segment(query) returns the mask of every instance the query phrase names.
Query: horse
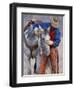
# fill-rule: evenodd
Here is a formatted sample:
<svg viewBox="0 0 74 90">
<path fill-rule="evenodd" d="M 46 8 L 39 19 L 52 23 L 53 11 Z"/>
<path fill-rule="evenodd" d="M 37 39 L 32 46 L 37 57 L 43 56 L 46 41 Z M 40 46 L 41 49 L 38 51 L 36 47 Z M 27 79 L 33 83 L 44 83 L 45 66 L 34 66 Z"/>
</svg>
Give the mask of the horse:
<svg viewBox="0 0 74 90">
<path fill-rule="evenodd" d="M 23 75 L 28 75 L 36 73 L 40 72 L 39 71 L 40 57 L 40 56 L 43 52 L 46 56 L 49 55 L 50 51 L 50 47 L 46 44 L 46 40 L 50 39 L 49 35 L 47 30 L 43 29 L 39 24 L 34 25 L 34 27 L 32 24 L 24 31 L 23 36 L 23 41 L 24 39 L 23 46 L 24 47 L 23 50 L 24 48 L 23 54 L 24 52 L 23 59 Z M 36 32 L 40 33 L 38 36 L 34 34 L 36 33 L 34 32 Z"/>
</svg>

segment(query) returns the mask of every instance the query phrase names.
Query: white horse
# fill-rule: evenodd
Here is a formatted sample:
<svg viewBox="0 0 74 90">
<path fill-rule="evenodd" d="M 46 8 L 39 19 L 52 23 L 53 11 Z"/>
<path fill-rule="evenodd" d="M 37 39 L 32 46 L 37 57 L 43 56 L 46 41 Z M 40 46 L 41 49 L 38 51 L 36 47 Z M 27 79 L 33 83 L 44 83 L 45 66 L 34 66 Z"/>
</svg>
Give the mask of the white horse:
<svg viewBox="0 0 74 90">
<path fill-rule="evenodd" d="M 39 28 L 37 26 L 34 30 L 32 24 L 24 33 L 24 40 L 23 44 L 24 48 L 23 47 L 24 51 L 23 54 L 24 52 L 23 59 L 23 75 L 35 74 L 34 73 L 34 67 L 36 62 L 36 71 L 37 73 L 39 69 L 40 59 L 40 54 L 44 53 L 48 56 L 50 52 L 50 47 L 46 44 L 46 40 L 49 40 L 50 38 L 48 33 L 46 29 L 45 31 L 43 28 L 42 29 L 40 25 Z M 37 33 L 41 32 L 39 36 L 35 35 L 35 32 L 39 32 Z M 36 46 L 38 47 L 35 47 L 35 49 L 32 47 Z"/>
</svg>

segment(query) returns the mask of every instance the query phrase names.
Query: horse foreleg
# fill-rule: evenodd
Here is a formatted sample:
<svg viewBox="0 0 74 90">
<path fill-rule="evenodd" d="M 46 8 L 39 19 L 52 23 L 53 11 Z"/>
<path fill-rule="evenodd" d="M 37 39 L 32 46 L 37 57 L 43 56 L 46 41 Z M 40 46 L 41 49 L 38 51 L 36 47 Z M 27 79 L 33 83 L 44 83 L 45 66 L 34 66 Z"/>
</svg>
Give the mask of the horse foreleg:
<svg viewBox="0 0 74 90">
<path fill-rule="evenodd" d="M 31 68 L 29 57 L 28 56 L 24 54 L 23 61 L 23 75 L 27 75 L 31 74 L 31 69 L 30 66 Z"/>
</svg>

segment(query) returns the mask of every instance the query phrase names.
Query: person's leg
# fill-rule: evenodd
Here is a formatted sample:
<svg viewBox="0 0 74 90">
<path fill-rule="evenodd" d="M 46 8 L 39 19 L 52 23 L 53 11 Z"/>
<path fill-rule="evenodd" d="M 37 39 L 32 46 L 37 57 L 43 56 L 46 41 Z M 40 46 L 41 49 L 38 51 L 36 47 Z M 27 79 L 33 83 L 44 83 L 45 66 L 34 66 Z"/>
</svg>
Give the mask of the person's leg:
<svg viewBox="0 0 74 90">
<path fill-rule="evenodd" d="M 47 63 L 48 60 L 46 55 L 41 55 L 40 58 L 42 60 L 40 60 L 39 73 L 41 74 L 45 74 L 46 67 Z"/>
<path fill-rule="evenodd" d="M 59 54 L 57 49 L 56 53 L 57 51 L 57 73 L 59 73 Z"/>
<path fill-rule="evenodd" d="M 57 55 L 58 57 L 57 48 L 51 48 L 50 51 L 50 55 L 51 67 L 52 70 L 50 71 L 53 73 L 58 73 L 59 71 L 59 65 Z"/>
<path fill-rule="evenodd" d="M 29 57 L 25 54 L 24 53 L 23 60 L 23 66 L 22 70 L 23 68 L 22 72 L 23 70 L 23 75 L 30 75 L 31 73 L 31 66 Z"/>
</svg>

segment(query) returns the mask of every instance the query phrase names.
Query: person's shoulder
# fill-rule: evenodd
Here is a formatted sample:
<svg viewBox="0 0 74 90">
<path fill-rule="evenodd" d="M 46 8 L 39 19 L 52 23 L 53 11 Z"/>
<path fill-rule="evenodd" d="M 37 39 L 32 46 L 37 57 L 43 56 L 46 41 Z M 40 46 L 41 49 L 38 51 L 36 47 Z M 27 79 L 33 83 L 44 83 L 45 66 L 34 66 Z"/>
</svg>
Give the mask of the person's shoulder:
<svg viewBox="0 0 74 90">
<path fill-rule="evenodd" d="M 56 28 L 56 32 L 58 33 L 62 33 L 61 32 L 59 28 Z"/>
<path fill-rule="evenodd" d="M 55 32 L 57 36 L 61 37 L 59 36 L 61 36 L 61 32 L 59 28 L 56 28 Z"/>
</svg>

